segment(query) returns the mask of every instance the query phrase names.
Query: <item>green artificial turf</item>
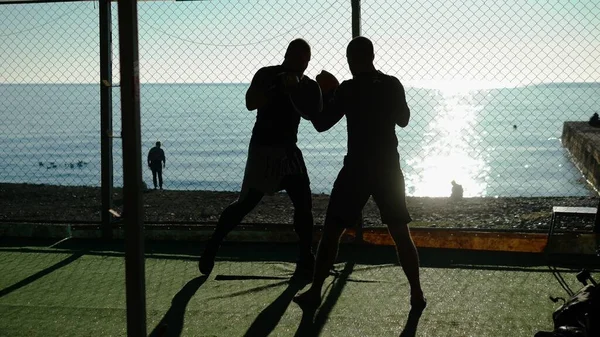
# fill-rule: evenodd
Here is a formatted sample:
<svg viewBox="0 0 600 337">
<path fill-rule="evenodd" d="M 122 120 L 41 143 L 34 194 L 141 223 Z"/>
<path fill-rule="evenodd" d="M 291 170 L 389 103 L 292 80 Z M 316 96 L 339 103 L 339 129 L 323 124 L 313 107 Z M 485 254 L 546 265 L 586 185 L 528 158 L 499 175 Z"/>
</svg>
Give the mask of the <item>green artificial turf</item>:
<svg viewBox="0 0 600 337">
<path fill-rule="evenodd" d="M 159 328 L 166 324 L 166 336 L 398 336 L 404 325 L 408 311 L 408 285 L 400 267 L 394 264 L 394 252 L 390 247 L 376 248 L 343 247 L 335 274 L 328 278 L 322 307 L 313 316 L 307 315 L 291 300 L 299 288 L 286 282 L 294 269 L 294 245 L 224 245 L 212 276 L 199 278 L 196 259 L 199 247 L 183 247 L 179 244 L 164 244 L 147 248 L 146 276 L 147 330 L 150 336 L 159 336 Z M 118 244 L 109 246 L 86 243 L 65 244 L 50 248 L 46 245 L 14 244 L 0 241 L 0 336 L 126 336 L 125 276 L 123 251 Z M 422 250 L 422 281 L 429 303 L 419 325 L 418 336 L 476 336 L 480 337 L 533 336 L 538 329 L 552 329 L 551 313 L 557 305 L 548 300 L 548 295 L 565 296 L 565 291 L 540 257 L 531 255 Z M 580 288 L 572 271 L 561 274 L 574 291 Z"/>
</svg>

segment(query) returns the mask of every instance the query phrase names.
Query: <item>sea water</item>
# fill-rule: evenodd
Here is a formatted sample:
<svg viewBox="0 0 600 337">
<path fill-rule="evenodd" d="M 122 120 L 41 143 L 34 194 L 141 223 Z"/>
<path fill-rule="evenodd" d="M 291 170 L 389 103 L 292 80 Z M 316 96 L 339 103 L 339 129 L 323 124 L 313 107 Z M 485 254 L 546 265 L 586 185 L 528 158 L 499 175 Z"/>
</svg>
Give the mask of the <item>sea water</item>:
<svg viewBox="0 0 600 337">
<path fill-rule="evenodd" d="M 397 128 L 401 165 L 405 174 L 407 195 L 415 196 L 449 196 L 453 179 L 464 187 L 465 196 L 583 196 L 592 193 L 560 142 L 564 121 L 584 121 L 600 109 L 600 83 L 554 83 L 510 88 L 476 89 L 439 88 L 433 89 L 406 87 L 407 100 L 411 109 L 411 119 L 407 128 Z M 244 96 L 249 84 L 141 84 L 142 167 L 145 182 L 151 186 L 151 173 L 145 164 L 147 151 L 158 141 L 162 142 L 167 161 L 164 171 L 165 189 L 239 191 L 243 176 L 248 144 L 256 114 L 245 108 Z M 100 89 L 98 85 L 84 84 L 0 84 L 0 182 L 100 186 Z M 310 122 L 302 120 L 298 135 L 298 145 L 303 151 L 309 172 L 313 193 L 328 193 L 341 166 L 346 149 L 345 119 L 324 134 L 316 132 Z M 122 160 L 119 88 L 113 88 L 113 153 L 115 186 L 122 186 Z"/>
</svg>

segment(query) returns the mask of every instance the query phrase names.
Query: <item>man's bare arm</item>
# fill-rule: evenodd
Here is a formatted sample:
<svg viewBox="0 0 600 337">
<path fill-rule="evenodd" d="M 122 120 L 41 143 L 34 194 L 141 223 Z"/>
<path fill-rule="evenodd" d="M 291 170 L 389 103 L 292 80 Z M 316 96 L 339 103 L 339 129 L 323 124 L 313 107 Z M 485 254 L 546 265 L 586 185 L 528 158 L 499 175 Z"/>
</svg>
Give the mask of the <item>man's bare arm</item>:
<svg viewBox="0 0 600 337">
<path fill-rule="evenodd" d="M 246 106 L 249 111 L 255 110 L 262 107 L 268 103 L 269 99 L 269 91 L 273 89 L 268 87 L 265 82 L 265 73 L 264 68 L 260 68 L 254 76 L 250 86 L 246 93 L 245 99 L 246 101 Z"/>
<path fill-rule="evenodd" d="M 396 124 L 401 127 L 406 127 L 410 119 L 410 110 L 406 101 L 405 90 L 401 83 L 396 79 L 395 80 L 397 81 L 398 89 L 394 94 L 396 96 L 394 102 L 394 112 L 396 115 Z"/>
<path fill-rule="evenodd" d="M 246 94 L 246 108 L 250 111 L 260 108 L 267 104 L 269 100 L 268 90 L 262 88 L 256 87 L 251 86 L 248 90 Z"/>
</svg>

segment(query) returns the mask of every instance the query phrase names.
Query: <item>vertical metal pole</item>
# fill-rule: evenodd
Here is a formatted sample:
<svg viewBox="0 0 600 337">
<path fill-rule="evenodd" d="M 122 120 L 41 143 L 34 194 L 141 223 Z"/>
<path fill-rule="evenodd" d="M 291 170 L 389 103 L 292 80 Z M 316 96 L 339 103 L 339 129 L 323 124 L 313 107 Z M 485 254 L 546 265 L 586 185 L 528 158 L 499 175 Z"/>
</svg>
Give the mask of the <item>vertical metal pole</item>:
<svg viewBox="0 0 600 337">
<path fill-rule="evenodd" d="M 354 38 L 361 35 L 361 6 L 360 0 L 351 0 L 352 6 L 352 37 Z M 363 227 L 364 219 L 361 211 L 361 215 L 356 226 L 356 231 L 355 242 L 363 242 Z"/>
<path fill-rule="evenodd" d="M 352 4 L 352 36 L 353 38 L 361 35 L 361 5 L 360 0 L 351 0 Z"/>
<path fill-rule="evenodd" d="M 596 235 L 596 255 L 600 257 L 600 201 L 598 204 L 594 222 L 594 226 L 593 231 Z"/>
<path fill-rule="evenodd" d="M 595 216 L 594 229 L 594 233 L 599 234 L 600 234 L 600 202 L 599 202 L 597 207 L 597 211 Z"/>
<path fill-rule="evenodd" d="M 113 163 L 112 152 L 113 144 L 111 135 L 112 133 L 112 89 L 111 85 L 112 79 L 112 50 L 111 7 L 110 0 L 99 0 L 99 28 L 100 50 L 100 93 L 101 127 L 100 133 L 101 143 L 101 200 L 102 238 L 107 239 L 112 239 L 112 231 L 111 226 L 112 216 L 109 210 L 113 204 L 112 194 L 113 182 Z"/>
<path fill-rule="evenodd" d="M 124 201 L 123 212 L 125 231 L 125 251 L 127 322 L 128 337 L 141 337 L 146 336 L 146 315 L 145 292 L 143 224 L 141 160 L 141 141 L 138 48 L 138 31 L 137 0 L 118 0 L 119 39 L 120 51 L 122 122 L 123 163 L 124 192 L 123 197 Z"/>
</svg>

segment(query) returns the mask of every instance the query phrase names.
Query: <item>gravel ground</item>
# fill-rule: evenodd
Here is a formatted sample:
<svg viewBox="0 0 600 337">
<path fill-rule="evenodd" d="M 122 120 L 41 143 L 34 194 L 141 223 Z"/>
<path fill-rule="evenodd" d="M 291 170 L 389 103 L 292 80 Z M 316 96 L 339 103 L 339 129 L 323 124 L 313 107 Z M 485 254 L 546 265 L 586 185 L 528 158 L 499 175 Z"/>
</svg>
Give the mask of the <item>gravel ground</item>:
<svg viewBox="0 0 600 337">
<path fill-rule="evenodd" d="M 452 201 L 447 198 L 408 197 L 407 204 L 414 221 L 410 226 L 430 227 L 486 228 L 497 229 L 548 229 L 552 206 L 598 206 L 598 197 L 562 197 L 468 198 L 458 201 Z M 1 183 L 0 188 L 0 221 L 45 221 L 49 220 L 71 222 L 100 220 L 100 187 L 82 187 Z M 146 222 L 216 222 L 220 213 L 226 206 L 237 198 L 237 192 L 185 191 L 166 190 L 144 192 L 143 199 Z M 281 193 L 274 196 L 265 197 L 258 207 L 245 218 L 243 222 L 254 223 L 292 223 L 293 207 L 286 194 Z M 313 198 L 313 213 L 317 224 L 322 224 L 328 200 L 328 195 L 316 194 Z M 365 226 L 381 225 L 378 209 L 370 199 L 363 212 Z M 593 225 L 593 219 L 588 218 L 571 218 L 561 223 L 568 228 L 590 230 Z M 115 209 L 121 210 L 122 200 L 122 189 L 115 189 L 114 193 Z"/>
</svg>

